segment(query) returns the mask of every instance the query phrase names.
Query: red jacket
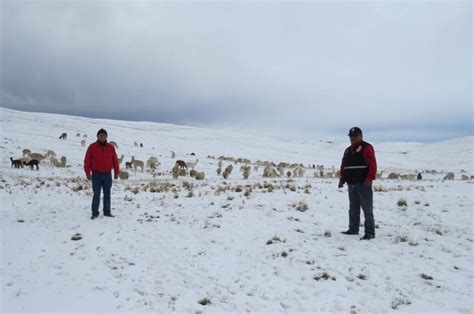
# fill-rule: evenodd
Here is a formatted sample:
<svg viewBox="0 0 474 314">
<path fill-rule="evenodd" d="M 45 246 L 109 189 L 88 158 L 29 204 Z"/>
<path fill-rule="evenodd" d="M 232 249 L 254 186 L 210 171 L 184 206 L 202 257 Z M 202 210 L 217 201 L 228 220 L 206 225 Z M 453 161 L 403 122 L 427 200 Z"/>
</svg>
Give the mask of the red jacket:
<svg viewBox="0 0 474 314">
<path fill-rule="evenodd" d="M 368 171 L 366 179 L 372 181 L 376 179 L 377 165 L 374 149 L 372 145 L 368 144 L 363 151 L 363 153 L 364 159 L 368 167 Z M 340 181 L 344 183 L 346 181 L 344 177 L 344 171 L 343 171 L 345 166 L 343 162 L 341 162 L 340 171 Z M 353 151 L 358 148 L 361 143 L 361 142 L 351 145 L 351 148 Z"/>
<path fill-rule="evenodd" d="M 91 171 L 96 172 L 105 173 L 109 172 L 114 168 L 114 173 L 117 177 L 120 171 L 119 166 L 118 158 L 113 145 L 108 143 L 104 145 L 97 141 L 89 145 L 84 160 L 84 169 L 87 176 L 91 176 Z"/>
</svg>

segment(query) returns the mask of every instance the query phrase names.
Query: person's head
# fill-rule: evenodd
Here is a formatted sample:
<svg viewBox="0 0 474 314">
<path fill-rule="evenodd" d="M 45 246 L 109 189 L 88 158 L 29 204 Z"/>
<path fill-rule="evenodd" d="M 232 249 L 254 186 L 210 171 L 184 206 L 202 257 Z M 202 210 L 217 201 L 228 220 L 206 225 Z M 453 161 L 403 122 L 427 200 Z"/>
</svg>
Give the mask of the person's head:
<svg viewBox="0 0 474 314">
<path fill-rule="evenodd" d="M 97 138 L 100 143 L 106 143 L 107 141 L 107 137 L 108 135 L 106 130 L 101 128 L 97 133 Z"/>
<path fill-rule="evenodd" d="M 351 144 L 354 144 L 359 142 L 362 141 L 363 137 L 362 130 L 358 127 L 354 127 L 350 129 L 348 135 L 350 139 Z"/>
</svg>

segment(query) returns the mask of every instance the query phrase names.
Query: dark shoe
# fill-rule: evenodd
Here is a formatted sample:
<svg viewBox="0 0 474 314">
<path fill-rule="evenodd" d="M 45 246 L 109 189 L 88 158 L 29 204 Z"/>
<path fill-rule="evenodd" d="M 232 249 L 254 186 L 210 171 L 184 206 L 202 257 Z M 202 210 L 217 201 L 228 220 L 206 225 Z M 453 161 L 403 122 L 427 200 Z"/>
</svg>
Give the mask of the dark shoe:
<svg viewBox="0 0 474 314">
<path fill-rule="evenodd" d="M 358 231 L 348 230 L 346 231 L 341 232 L 342 234 L 351 235 L 358 235 L 359 233 Z"/>
<path fill-rule="evenodd" d="M 91 216 L 91 220 L 93 220 L 97 218 L 99 216 L 94 214 Z"/>
<path fill-rule="evenodd" d="M 367 234 L 367 233 L 359 240 L 370 240 L 375 238 L 375 235 L 373 234 Z"/>
<path fill-rule="evenodd" d="M 110 214 L 104 214 L 105 217 L 116 217 L 114 215 Z"/>
</svg>

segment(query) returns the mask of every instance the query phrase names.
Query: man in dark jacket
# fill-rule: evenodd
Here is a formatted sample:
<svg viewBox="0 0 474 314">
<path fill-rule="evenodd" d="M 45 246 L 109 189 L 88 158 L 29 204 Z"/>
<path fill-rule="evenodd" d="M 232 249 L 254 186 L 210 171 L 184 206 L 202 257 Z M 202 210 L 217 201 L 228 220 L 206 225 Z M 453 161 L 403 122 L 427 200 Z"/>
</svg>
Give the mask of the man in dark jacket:
<svg viewBox="0 0 474 314">
<path fill-rule="evenodd" d="M 103 206 L 103 212 L 105 217 L 115 217 L 111 214 L 110 193 L 112 185 L 112 179 L 111 170 L 114 169 L 114 178 L 117 179 L 120 171 L 117 155 L 115 151 L 115 147 L 107 142 L 107 133 L 104 129 L 100 129 L 97 134 L 97 141 L 93 143 L 88 147 L 84 160 L 84 169 L 88 180 L 92 180 L 93 195 L 92 206 L 92 214 L 91 219 L 97 218 L 99 214 L 100 194 L 102 188 L 104 193 Z"/>
<path fill-rule="evenodd" d="M 377 166 L 374 149 L 371 144 L 363 141 L 362 130 L 356 126 L 350 129 L 349 134 L 351 145 L 345 151 L 342 159 L 340 171 L 341 175 L 338 188 L 342 188 L 347 182 L 350 205 L 349 214 L 349 229 L 341 233 L 352 235 L 359 233 L 360 215 L 360 206 L 363 210 L 365 219 L 365 235 L 360 240 L 369 240 L 375 238 L 375 229 L 373 211 L 373 200 L 372 181 L 376 178 Z"/>
</svg>

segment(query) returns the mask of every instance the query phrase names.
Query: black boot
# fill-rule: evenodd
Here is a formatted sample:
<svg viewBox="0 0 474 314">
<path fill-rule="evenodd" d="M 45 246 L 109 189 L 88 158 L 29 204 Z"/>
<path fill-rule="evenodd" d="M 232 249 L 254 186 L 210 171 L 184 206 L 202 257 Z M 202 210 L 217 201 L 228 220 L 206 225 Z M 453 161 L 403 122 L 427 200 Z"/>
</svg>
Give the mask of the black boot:
<svg viewBox="0 0 474 314">
<path fill-rule="evenodd" d="M 99 215 L 92 214 L 91 219 L 92 220 L 96 219 L 98 216 Z"/>
<path fill-rule="evenodd" d="M 376 235 L 367 233 L 359 240 L 370 240 L 375 238 L 375 236 Z"/>
<path fill-rule="evenodd" d="M 115 216 L 109 213 L 108 214 L 104 214 L 105 217 L 113 217 L 111 218 L 115 217 Z"/>
<path fill-rule="evenodd" d="M 357 231 L 352 230 L 349 230 L 341 232 L 342 234 L 351 235 L 357 235 L 360 233 Z"/>
</svg>

